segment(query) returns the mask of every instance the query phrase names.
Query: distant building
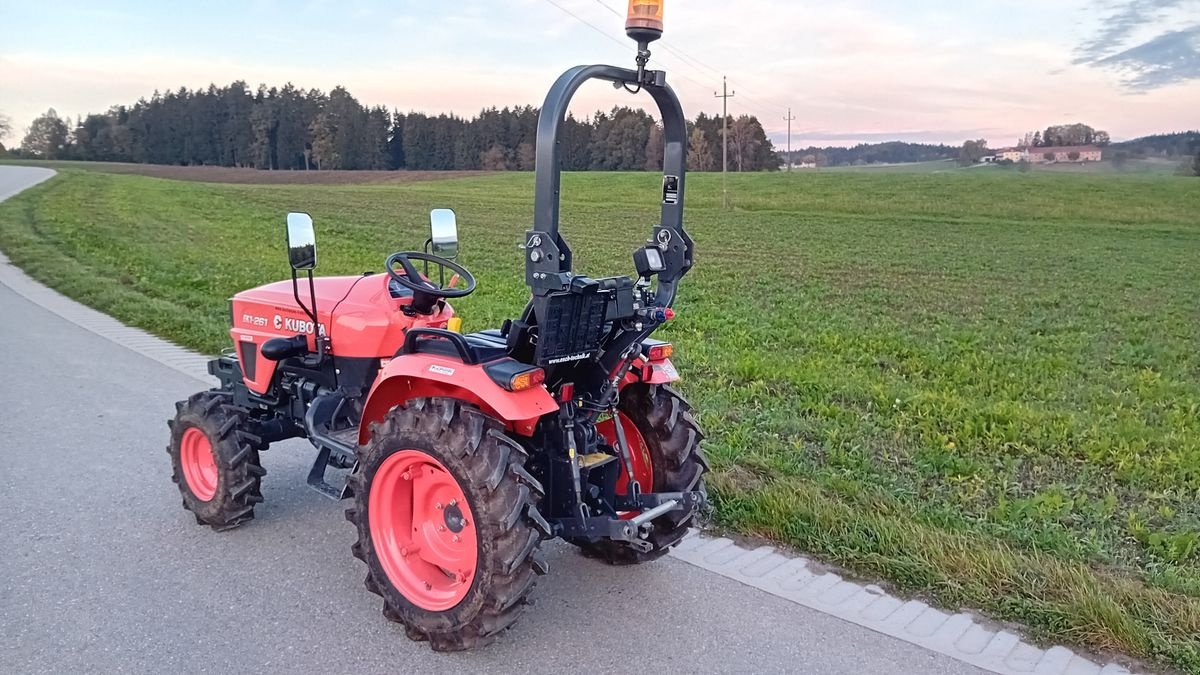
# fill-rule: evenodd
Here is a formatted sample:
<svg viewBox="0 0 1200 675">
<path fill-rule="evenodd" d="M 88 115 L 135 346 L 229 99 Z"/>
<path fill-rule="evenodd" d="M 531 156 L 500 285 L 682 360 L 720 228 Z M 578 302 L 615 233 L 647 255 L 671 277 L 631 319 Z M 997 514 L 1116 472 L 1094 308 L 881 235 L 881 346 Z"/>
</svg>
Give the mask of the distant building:
<svg viewBox="0 0 1200 675">
<path fill-rule="evenodd" d="M 1028 152 L 1030 162 L 1035 163 L 1095 162 L 1101 161 L 1103 151 L 1097 146 L 1061 146 L 1059 147 L 1042 147 L 1030 148 Z M 1053 154 L 1053 159 L 1047 159 L 1049 154 Z"/>
<path fill-rule="evenodd" d="M 995 155 L 996 161 L 1005 161 L 1018 162 L 1026 158 L 1025 150 L 1013 148 L 1007 148 L 1009 149 L 996 150 Z"/>
<path fill-rule="evenodd" d="M 995 151 L 995 161 L 1004 161 L 1019 162 L 1023 160 L 1034 164 L 1100 162 L 1102 157 L 1102 149 L 1095 146 L 1062 146 L 1054 147 L 1008 148 Z M 1047 160 L 1047 154 L 1051 154 L 1053 158 Z"/>
</svg>

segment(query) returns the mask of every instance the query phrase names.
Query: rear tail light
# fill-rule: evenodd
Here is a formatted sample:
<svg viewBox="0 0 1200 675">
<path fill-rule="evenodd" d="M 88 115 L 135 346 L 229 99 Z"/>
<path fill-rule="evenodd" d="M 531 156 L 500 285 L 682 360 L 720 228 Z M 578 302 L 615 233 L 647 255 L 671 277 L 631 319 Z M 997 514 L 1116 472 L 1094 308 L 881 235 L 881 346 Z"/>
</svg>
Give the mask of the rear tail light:
<svg viewBox="0 0 1200 675">
<path fill-rule="evenodd" d="M 540 368 L 519 362 L 510 358 L 503 358 L 484 365 L 484 370 L 497 385 L 511 392 L 517 392 L 527 390 L 543 384 L 545 380 L 545 372 Z"/>
<path fill-rule="evenodd" d="M 514 392 L 530 389 L 544 383 L 545 379 L 545 372 L 540 368 L 537 368 L 515 375 L 510 380 L 507 389 Z"/>
<path fill-rule="evenodd" d="M 647 350 L 647 358 L 651 361 L 660 361 L 670 358 L 673 354 L 673 345 L 669 343 L 665 343 L 652 346 Z"/>
</svg>

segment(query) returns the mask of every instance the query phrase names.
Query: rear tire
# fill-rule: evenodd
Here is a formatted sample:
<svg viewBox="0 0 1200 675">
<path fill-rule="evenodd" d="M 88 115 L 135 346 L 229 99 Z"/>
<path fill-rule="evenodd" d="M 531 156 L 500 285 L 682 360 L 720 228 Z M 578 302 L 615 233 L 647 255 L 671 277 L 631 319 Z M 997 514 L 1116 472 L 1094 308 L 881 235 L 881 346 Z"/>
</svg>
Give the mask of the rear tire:
<svg viewBox="0 0 1200 675">
<path fill-rule="evenodd" d="M 168 422 L 171 432 L 171 444 L 166 448 L 172 462 L 172 481 L 178 485 L 183 499 L 183 507 L 194 514 L 198 524 L 207 525 L 218 531 L 232 529 L 254 518 L 254 504 L 262 502 L 261 479 L 266 473 L 260 464 L 259 451 L 262 447 L 261 439 L 245 430 L 246 413 L 232 404 L 231 397 L 223 392 L 208 391 L 196 394 L 176 404 L 177 416 Z"/>
<path fill-rule="evenodd" d="M 700 445 L 704 435 L 691 412 L 691 407 L 679 393 L 665 385 L 631 384 L 621 391 L 618 410 L 638 427 L 650 455 L 653 474 L 653 492 L 672 492 L 705 491 L 703 476 L 710 469 Z M 653 547 L 650 551 L 640 552 L 625 542 L 606 540 L 591 542 L 579 540 L 574 542 L 584 555 L 616 565 L 641 564 L 659 559 L 683 539 L 694 520 L 695 514 L 668 513 L 652 521 L 652 531 L 648 539 Z M 648 486 L 643 486 L 644 491 L 649 492 Z"/>
<path fill-rule="evenodd" d="M 370 442 L 358 448 L 358 468 L 351 478 L 356 506 L 346 511 L 346 518 L 357 527 L 358 539 L 351 551 L 368 566 L 365 587 L 383 598 L 383 614 L 389 620 L 404 624 L 409 639 L 429 642 L 434 651 L 458 651 L 487 645 L 514 623 L 523 610 L 536 579 L 548 569 L 538 547 L 550 534 L 550 526 L 535 506 L 543 495 L 543 486 L 524 469 L 526 450 L 505 435 L 503 424 L 473 406 L 450 398 L 417 399 L 392 409 L 381 422 L 372 424 Z M 452 516 L 449 503 L 437 502 L 444 509 L 432 510 L 427 502 L 432 494 L 464 497 L 467 504 Z M 447 542 L 446 526 L 463 536 L 473 535 L 476 540 Z M 371 500 L 388 496 L 391 502 L 372 505 Z M 464 562 L 464 551 L 474 558 L 473 567 Z M 412 499 L 411 508 L 393 506 Z M 416 480 L 428 481 L 418 490 Z M 473 520 L 464 526 L 461 519 Z"/>
</svg>

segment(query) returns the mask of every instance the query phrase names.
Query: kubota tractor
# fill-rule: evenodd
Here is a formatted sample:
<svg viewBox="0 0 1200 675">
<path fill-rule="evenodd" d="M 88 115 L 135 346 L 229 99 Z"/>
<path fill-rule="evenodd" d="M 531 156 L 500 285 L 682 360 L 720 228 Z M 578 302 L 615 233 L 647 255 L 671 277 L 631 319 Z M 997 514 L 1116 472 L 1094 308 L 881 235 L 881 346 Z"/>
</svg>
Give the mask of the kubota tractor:
<svg viewBox="0 0 1200 675">
<path fill-rule="evenodd" d="M 453 211 L 435 210 L 425 252 L 394 253 L 381 274 L 313 279 L 317 251 L 311 217 L 293 212 L 286 221 L 292 279 L 241 292 L 231 300 L 233 350 L 208 365 L 220 385 L 177 404 L 168 450 L 184 504 L 200 523 L 221 531 L 247 522 L 261 498 L 262 454 L 275 441 L 305 436 L 318 452 L 307 482 L 328 497 L 354 500 L 346 515 L 359 534 L 352 553 L 367 564 L 366 588 L 383 597 L 383 614 L 437 650 L 460 650 L 488 643 L 518 617 L 538 576 L 547 570 L 538 545 L 558 536 L 615 565 L 655 560 L 680 541 L 706 500 L 702 479 L 707 466 L 699 445 L 702 435 L 686 401 L 668 385 L 679 377 L 670 360 L 672 346 L 649 336 L 672 317 L 677 285 L 693 264 L 693 244 L 683 227 L 686 132 L 683 111 L 663 72 L 646 69 L 649 42 L 661 35 L 661 0 L 632 0 L 628 31 L 639 43 L 636 71 L 601 65 L 575 67 L 558 78 L 541 108 L 537 142 L 535 213 L 522 247 L 531 299 L 521 316 L 494 330 L 463 335 L 448 300 L 471 294 L 477 282 L 457 259 L 457 231 Z M 632 254 L 637 276 L 593 279 L 573 272 L 571 250 L 559 231 L 560 128 L 575 90 L 592 78 L 650 94 L 661 112 L 665 142 L 661 219 L 647 243 Z M 329 468 L 348 472 L 338 486 L 325 479 Z"/>
</svg>

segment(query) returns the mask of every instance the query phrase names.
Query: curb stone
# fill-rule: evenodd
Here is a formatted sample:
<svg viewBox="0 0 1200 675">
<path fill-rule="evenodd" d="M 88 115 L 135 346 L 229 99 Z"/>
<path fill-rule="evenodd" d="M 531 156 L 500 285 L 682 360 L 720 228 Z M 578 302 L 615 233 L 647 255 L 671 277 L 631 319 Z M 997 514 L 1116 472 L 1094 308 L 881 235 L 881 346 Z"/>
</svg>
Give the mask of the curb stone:
<svg viewBox="0 0 1200 675">
<path fill-rule="evenodd" d="M 725 538 L 710 537 L 694 530 L 670 553 L 673 557 L 719 575 L 809 608 L 992 672 L 1008 675 L 1128 675 L 1130 671 L 1115 663 L 1100 665 L 1064 647 L 1057 646 L 1044 650 L 1003 629 L 993 630 L 977 622 L 969 613 L 948 614 L 919 601 L 905 601 L 890 595 L 875 585 L 850 582 L 836 574 L 814 571 L 805 558 L 788 556 L 768 546 L 746 549 Z"/>
</svg>

